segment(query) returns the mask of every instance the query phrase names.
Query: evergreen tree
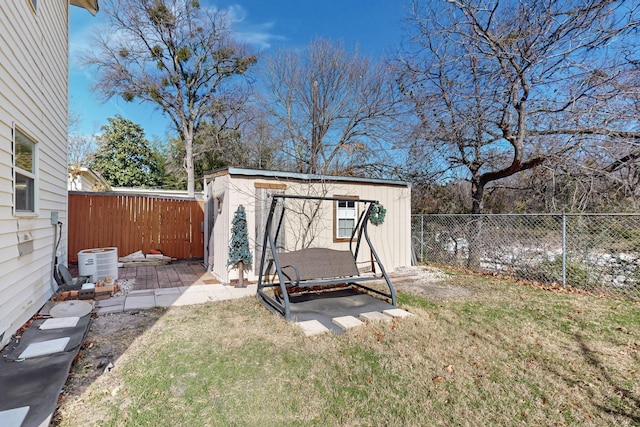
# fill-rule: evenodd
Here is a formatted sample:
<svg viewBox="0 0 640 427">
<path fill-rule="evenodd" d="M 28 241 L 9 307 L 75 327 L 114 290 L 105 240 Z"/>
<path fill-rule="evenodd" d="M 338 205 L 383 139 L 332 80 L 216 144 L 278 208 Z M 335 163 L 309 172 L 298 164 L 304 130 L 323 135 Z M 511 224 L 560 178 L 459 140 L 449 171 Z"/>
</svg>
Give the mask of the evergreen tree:
<svg viewBox="0 0 640 427">
<path fill-rule="evenodd" d="M 231 231 L 231 240 L 229 250 L 229 258 L 227 262 L 227 266 L 236 265 L 239 271 L 239 277 L 238 286 L 244 286 L 244 279 L 243 272 L 252 262 L 252 255 L 249 248 L 247 222 L 245 210 L 244 206 L 240 205 L 234 214 Z"/>
<path fill-rule="evenodd" d="M 91 165 L 92 169 L 99 171 L 106 180 L 113 186 L 138 187 L 161 187 L 163 175 L 163 164 L 161 156 L 144 137 L 144 130 L 137 124 L 118 115 L 114 118 L 107 118 L 110 124 L 102 127 L 103 133 L 98 139 L 98 149 Z"/>
</svg>

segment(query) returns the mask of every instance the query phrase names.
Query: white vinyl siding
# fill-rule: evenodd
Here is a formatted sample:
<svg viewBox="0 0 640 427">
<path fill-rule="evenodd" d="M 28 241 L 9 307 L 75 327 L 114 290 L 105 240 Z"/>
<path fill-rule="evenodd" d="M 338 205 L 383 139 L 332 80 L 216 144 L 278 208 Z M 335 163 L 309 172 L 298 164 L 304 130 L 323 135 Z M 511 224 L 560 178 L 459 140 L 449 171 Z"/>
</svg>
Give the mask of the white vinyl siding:
<svg viewBox="0 0 640 427">
<path fill-rule="evenodd" d="M 256 188 L 272 188 L 265 193 L 283 192 L 292 195 L 309 195 L 331 197 L 351 197 L 359 199 L 378 200 L 387 210 L 384 223 L 378 226 L 369 225 L 368 230 L 375 249 L 387 271 L 410 265 L 411 261 L 410 208 L 411 190 L 408 185 L 390 185 L 362 182 L 331 181 L 328 177 L 323 180 L 312 181 L 301 179 L 280 179 L 276 177 L 246 175 L 221 172 L 204 178 L 214 180 L 209 190 L 213 196 L 224 195 L 220 213 L 212 230 L 214 234 L 211 256 L 216 257 L 211 273 L 225 284 L 237 278 L 237 269 L 227 268 L 226 264 L 233 213 L 241 203 L 246 208 L 250 247 L 257 254 L 262 243 L 257 241 L 262 234 L 259 230 L 265 227 L 261 218 L 266 218 L 269 203 L 256 203 Z M 285 216 L 283 250 L 289 251 L 307 247 L 321 247 L 343 250 L 349 250 L 349 237 L 336 239 L 337 203 L 329 201 L 323 203 L 313 224 L 310 228 L 306 217 L 294 215 L 303 207 L 303 201 L 287 200 L 289 212 Z M 361 245 L 358 265 L 370 265 L 371 255 L 366 245 Z M 253 266 L 245 280 L 257 280 L 257 266 Z M 362 203 L 354 202 L 356 219 L 364 207 Z M 348 209 L 351 217 L 354 213 L 348 202 L 344 210 L 345 220 Z M 253 263 L 259 263 L 261 259 L 257 256 Z M 312 208 L 312 204 L 307 204 L 307 208 Z"/>
<path fill-rule="evenodd" d="M 68 0 L 38 1 L 36 14 L 29 0 L 6 2 L 0 7 L 0 112 L 0 269 L 2 276 L 0 283 L 0 347 L 8 342 L 12 334 L 37 312 L 53 293 L 52 273 L 54 258 L 66 259 L 67 214 L 67 137 L 68 73 Z M 35 143 L 34 170 L 28 173 L 22 167 L 14 168 L 13 126 Z M 19 199 L 17 206 L 26 208 L 26 216 L 16 209 L 14 177 L 18 171 L 18 184 L 34 177 L 33 206 L 22 205 Z M 56 226 L 51 224 L 51 212 L 57 212 L 59 220 L 63 222 L 62 239 L 56 255 L 54 250 L 57 233 Z M 18 246 L 26 243 L 30 250 L 24 251 Z"/>
</svg>

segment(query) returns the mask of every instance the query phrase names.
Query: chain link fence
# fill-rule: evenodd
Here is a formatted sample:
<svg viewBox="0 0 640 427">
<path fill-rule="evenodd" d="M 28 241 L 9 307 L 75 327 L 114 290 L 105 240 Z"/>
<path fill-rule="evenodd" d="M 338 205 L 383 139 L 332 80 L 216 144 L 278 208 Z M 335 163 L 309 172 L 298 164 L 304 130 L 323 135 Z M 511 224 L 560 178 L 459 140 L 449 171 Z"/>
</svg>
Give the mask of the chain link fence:
<svg viewBox="0 0 640 427">
<path fill-rule="evenodd" d="M 414 255 L 419 262 L 463 267 L 478 271 L 494 273 L 551 284 L 568 285 L 594 292 L 614 294 L 634 299 L 640 299 L 640 215 L 628 214 L 578 214 L 556 215 L 534 214 L 453 215 L 412 215 L 412 239 Z"/>
</svg>

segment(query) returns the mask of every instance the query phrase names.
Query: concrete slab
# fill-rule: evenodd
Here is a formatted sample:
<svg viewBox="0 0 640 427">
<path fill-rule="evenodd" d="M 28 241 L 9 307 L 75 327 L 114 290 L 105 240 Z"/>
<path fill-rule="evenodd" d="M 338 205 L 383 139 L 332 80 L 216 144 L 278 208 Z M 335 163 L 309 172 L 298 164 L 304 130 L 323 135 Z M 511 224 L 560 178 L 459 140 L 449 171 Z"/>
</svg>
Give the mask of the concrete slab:
<svg viewBox="0 0 640 427">
<path fill-rule="evenodd" d="M 332 318 L 332 322 L 337 325 L 342 329 L 346 330 L 364 325 L 365 324 L 354 316 L 341 316 L 339 317 Z"/>
<path fill-rule="evenodd" d="M 22 407 L 16 408 L 0 411 L 0 426 L 7 427 L 21 427 L 29 411 L 29 406 Z"/>
<path fill-rule="evenodd" d="M 389 316 L 377 311 L 374 311 L 372 312 L 361 313 L 359 316 L 360 319 L 367 322 L 391 322 L 393 318 Z"/>
<path fill-rule="evenodd" d="M 124 305 L 124 311 L 142 309 L 149 309 L 155 307 L 155 295 L 153 294 L 153 290 L 151 290 L 151 294 L 139 295 L 141 294 L 135 294 L 133 295 L 129 294 L 126 298 Z"/>
<path fill-rule="evenodd" d="M 155 300 L 156 306 L 163 307 L 168 307 L 172 306 L 182 293 L 179 288 L 160 288 L 154 290 Z"/>
<path fill-rule="evenodd" d="M 391 309 L 383 310 L 383 314 L 387 315 L 391 317 L 400 318 L 404 318 L 413 316 L 413 314 L 402 309 L 396 308 Z"/>
<path fill-rule="evenodd" d="M 51 318 L 44 321 L 39 327 L 40 330 L 45 330 L 63 328 L 75 327 L 80 319 L 80 317 L 76 316 L 71 317 Z"/>
<path fill-rule="evenodd" d="M 122 296 L 120 297 L 113 297 L 108 299 L 96 301 L 96 307 L 101 308 L 119 306 L 123 307 L 126 299 L 126 297 Z"/>
<path fill-rule="evenodd" d="M 173 305 L 175 305 L 176 301 L 180 298 L 181 294 L 181 293 L 177 292 L 179 293 L 175 293 L 156 295 L 155 298 L 155 302 L 156 306 L 161 307 L 169 307 Z"/>
<path fill-rule="evenodd" d="M 161 288 L 157 289 L 154 289 L 154 293 L 156 297 L 166 295 L 173 295 L 178 294 L 178 296 L 181 292 L 179 288 Z"/>
<path fill-rule="evenodd" d="M 322 323 L 317 320 L 307 320 L 309 321 L 297 322 L 296 325 L 302 329 L 306 336 L 312 336 L 326 333 L 332 331 L 325 327 Z"/>
<path fill-rule="evenodd" d="M 242 288 L 238 288 L 234 286 L 225 286 L 228 292 L 231 299 L 235 299 L 242 298 L 250 296 L 255 296 L 257 289 L 257 285 L 249 285 Z"/>
<path fill-rule="evenodd" d="M 103 314 L 107 314 L 123 312 L 124 310 L 124 301 L 121 305 L 104 307 L 97 307 L 94 309 L 94 313 L 101 315 Z"/>
<path fill-rule="evenodd" d="M 212 293 L 209 293 L 201 291 L 195 291 L 191 292 L 184 292 L 178 296 L 178 298 L 170 305 L 174 306 L 195 305 L 219 300 L 217 296 Z"/>
<path fill-rule="evenodd" d="M 130 291 L 127 295 L 127 297 L 132 296 L 145 296 L 154 295 L 154 289 L 141 289 L 139 290 L 134 290 Z"/>
<path fill-rule="evenodd" d="M 20 359 L 27 359 L 35 357 L 53 354 L 57 353 L 62 352 L 70 341 L 70 337 L 64 337 L 56 339 L 43 341 L 29 344 L 25 350 L 17 357 Z"/>
<path fill-rule="evenodd" d="M 201 292 L 209 290 L 207 289 L 215 288 L 218 286 L 216 285 L 193 285 L 189 286 L 185 286 L 179 287 L 179 289 L 182 293 L 189 292 Z"/>
<path fill-rule="evenodd" d="M 312 292 L 291 296 L 291 321 L 298 322 L 309 320 L 317 320 L 329 329 L 337 333 L 344 333 L 344 330 L 331 320 L 336 317 L 347 316 L 353 316 L 357 317 L 361 313 L 375 311 L 381 312 L 386 309 L 394 308 L 394 306 L 378 298 L 349 289 L 343 289 L 339 290 L 326 292 Z"/>
<path fill-rule="evenodd" d="M 50 310 L 50 315 L 53 317 L 70 317 L 77 316 L 81 317 L 85 316 L 90 313 L 93 309 L 93 304 L 86 301 L 73 300 L 69 300 L 56 303 Z"/>
</svg>

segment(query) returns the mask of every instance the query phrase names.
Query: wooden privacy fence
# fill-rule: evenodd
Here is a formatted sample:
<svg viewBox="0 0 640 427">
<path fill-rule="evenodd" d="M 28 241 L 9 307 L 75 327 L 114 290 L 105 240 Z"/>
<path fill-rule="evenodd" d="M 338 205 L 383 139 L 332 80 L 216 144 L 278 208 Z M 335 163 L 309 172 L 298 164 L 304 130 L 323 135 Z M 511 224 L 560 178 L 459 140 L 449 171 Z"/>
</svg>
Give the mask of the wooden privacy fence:
<svg viewBox="0 0 640 427">
<path fill-rule="evenodd" d="M 77 262 L 77 253 L 84 249 L 104 247 L 117 247 L 119 257 L 141 250 L 146 254 L 152 249 L 157 249 L 167 256 L 181 259 L 202 258 L 204 253 L 204 238 L 202 230 L 202 224 L 204 220 L 204 210 L 203 203 L 194 199 L 182 199 L 159 196 L 135 195 L 126 195 L 114 193 L 86 193 L 70 192 L 68 198 L 68 262 Z"/>
</svg>

